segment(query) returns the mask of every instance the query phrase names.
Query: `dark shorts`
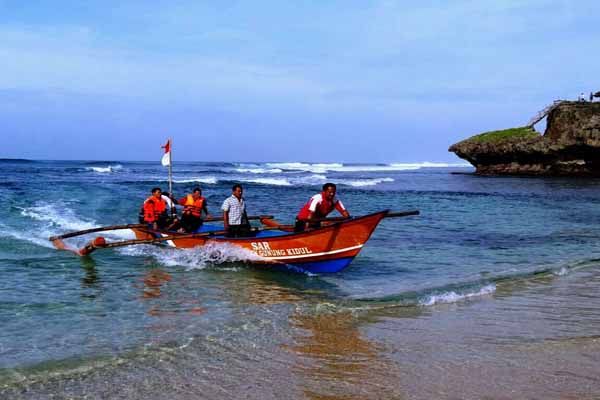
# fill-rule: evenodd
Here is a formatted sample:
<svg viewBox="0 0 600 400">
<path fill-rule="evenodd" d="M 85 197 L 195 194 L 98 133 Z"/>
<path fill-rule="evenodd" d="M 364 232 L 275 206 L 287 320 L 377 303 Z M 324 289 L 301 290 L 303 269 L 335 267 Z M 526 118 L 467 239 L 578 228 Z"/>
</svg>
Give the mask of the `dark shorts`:
<svg viewBox="0 0 600 400">
<path fill-rule="evenodd" d="M 164 229 L 169 226 L 172 222 L 172 220 L 169 216 L 165 215 L 161 215 L 156 221 L 156 222 L 158 229 Z M 147 223 L 149 228 L 153 230 L 153 223 L 143 222 Z"/>
<path fill-rule="evenodd" d="M 203 223 L 203 221 L 200 217 L 196 217 L 190 214 L 183 214 L 180 223 L 181 221 L 181 227 L 187 232 L 196 232 L 200 227 Z"/>
<path fill-rule="evenodd" d="M 241 225 L 229 225 L 227 230 L 226 237 L 234 238 L 239 237 L 245 237 L 252 236 L 251 228 L 249 224 L 245 224 Z"/>
</svg>

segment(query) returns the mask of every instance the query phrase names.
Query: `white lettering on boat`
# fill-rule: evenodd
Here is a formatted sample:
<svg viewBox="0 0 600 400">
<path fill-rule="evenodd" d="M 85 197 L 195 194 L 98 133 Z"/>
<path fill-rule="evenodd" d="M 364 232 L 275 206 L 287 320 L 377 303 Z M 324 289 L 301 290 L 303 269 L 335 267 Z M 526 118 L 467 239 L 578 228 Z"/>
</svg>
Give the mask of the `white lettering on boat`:
<svg viewBox="0 0 600 400">
<path fill-rule="evenodd" d="M 310 254 L 313 252 L 307 247 L 303 247 L 280 249 L 271 249 L 269 242 L 251 242 L 252 251 L 253 251 L 258 255 L 264 257 L 292 256 L 297 255 L 303 255 Z"/>
</svg>

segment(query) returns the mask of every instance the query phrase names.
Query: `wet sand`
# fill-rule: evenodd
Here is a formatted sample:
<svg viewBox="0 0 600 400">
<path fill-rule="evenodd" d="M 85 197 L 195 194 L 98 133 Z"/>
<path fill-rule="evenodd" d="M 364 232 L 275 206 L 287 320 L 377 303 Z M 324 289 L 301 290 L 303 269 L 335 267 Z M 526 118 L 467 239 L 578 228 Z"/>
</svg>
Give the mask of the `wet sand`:
<svg viewBox="0 0 600 400">
<path fill-rule="evenodd" d="M 168 343 L 137 350 L 119 357 L 91 360 L 72 360 L 21 371 L 22 376 L 13 375 L 0 390 L 1 399 L 69 399 L 74 398 L 109 399 L 311 399 L 315 400 L 356 399 L 592 399 L 600 397 L 600 335 L 600 297 L 596 289 L 600 283 L 600 269 L 592 267 L 560 276 L 549 274 L 498 283 L 496 293 L 451 303 L 428 306 L 403 306 L 371 302 L 327 303 L 300 296 L 290 287 L 258 278 L 254 285 L 231 286 L 231 300 L 253 305 L 253 310 L 237 316 L 241 324 L 212 334 L 192 337 L 185 343 Z M 148 275 L 141 291 L 156 291 L 168 275 L 155 271 Z M 157 324 L 169 324 L 169 315 L 156 312 Z M 189 318 L 203 318 L 194 313 Z"/>
</svg>

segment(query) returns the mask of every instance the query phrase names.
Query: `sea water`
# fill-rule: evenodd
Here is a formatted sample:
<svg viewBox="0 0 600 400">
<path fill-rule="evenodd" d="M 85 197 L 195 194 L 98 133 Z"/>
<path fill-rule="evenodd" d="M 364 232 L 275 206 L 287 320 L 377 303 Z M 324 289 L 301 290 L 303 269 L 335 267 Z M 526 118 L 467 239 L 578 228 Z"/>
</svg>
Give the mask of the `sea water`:
<svg viewBox="0 0 600 400">
<path fill-rule="evenodd" d="M 201 186 L 211 214 L 219 215 L 221 202 L 230 195 L 232 183 L 242 183 L 249 214 L 273 214 L 280 222 L 291 223 L 299 208 L 328 181 L 338 184 L 338 194 L 353 216 L 385 209 L 396 211 L 420 209 L 420 216 L 384 220 L 354 262 L 340 274 L 310 275 L 263 270 L 247 264 L 247 253 L 227 245 L 181 250 L 145 245 L 98 251 L 86 259 L 53 248 L 48 236 L 105 225 L 135 223 L 140 206 L 155 185 L 168 190 L 166 169 L 157 163 L 4 160 L 0 162 L 0 336 L 0 398 L 121 398 L 128 399 L 249 398 L 372 399 L 394 398 L 594 398 L 600 395 L 600 294 L 600 179 L 477 177 L 468 165 L 433 163 L 361 164 L 325 163 L 175 163 L 173 192 L 180 197 Z M 134 238 L 130 230 L 103 234 L 109 241 Z M 66 239 L 66 243 L 79 248 L 95 235 Z"/>
</svg>

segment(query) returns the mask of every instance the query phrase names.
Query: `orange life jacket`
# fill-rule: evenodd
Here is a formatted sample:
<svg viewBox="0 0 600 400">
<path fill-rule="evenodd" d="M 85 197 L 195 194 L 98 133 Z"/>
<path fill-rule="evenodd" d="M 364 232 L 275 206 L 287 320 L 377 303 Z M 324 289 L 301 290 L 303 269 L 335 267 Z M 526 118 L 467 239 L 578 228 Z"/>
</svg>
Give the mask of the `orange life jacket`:
<svg viewBox="0 0 600 400">
<path fill-rule="evenodd" d="M 158 199 L 151 195 L 149 198 L 145 200 L 143 207 L 144 211 L 144 221 L 147 223 L 152 223 L 157 221 L 162 215 L 166 213 L 167 206 L 166 202 L 162 198 Z"/>
<path fill-rule="evenodd" d="M 186 200 L 184 204 L 184 208 L 183 213 L 191 213 L 195 217 L 200 218 L 203 210 L 206 199 L 202 196 L 195 200 L 191 194 L 186 196 Z"/>
</svg>

